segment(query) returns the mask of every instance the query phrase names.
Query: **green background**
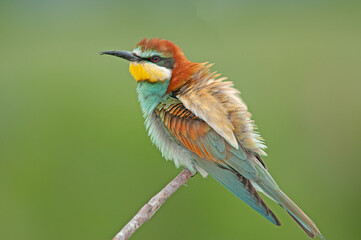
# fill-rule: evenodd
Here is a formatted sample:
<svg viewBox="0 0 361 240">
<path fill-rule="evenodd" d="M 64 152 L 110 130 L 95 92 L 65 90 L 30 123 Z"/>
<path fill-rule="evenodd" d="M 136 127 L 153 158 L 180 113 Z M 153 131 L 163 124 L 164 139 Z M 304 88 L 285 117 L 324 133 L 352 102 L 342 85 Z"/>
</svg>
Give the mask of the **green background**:
<svg viewBox="0 0 361 240">
<path fill-rule="evenodd" d="M 114 49 L 129 50 L 143 37 L 160 37 L 171 40 L 180 45 L 188 58 L 196 62 L 215 62 L 213 69 L 230 78 L 241 91 L 269 148 L 265 160 L 272 174 L 286 193 L 299 204 L 316 223 L 327 239 L 360 239 L 361 187 L 360 160 L 361 106 L 361 6 L 359 1 L 264 1 L 67 1 L 35 1 L 8 0 L 0 3 L 0 239 L 54 240 L 81 239 L 111 239 L 145 202 L 181 171 L 170 162 L 166 162 L 147 137 L 135 90 L 136 84 L 128 72 L 128 63 L 113 57 L 99 56 L 97 52 Z M 198 174 L 168 200 L 159 212 L 134 235 L 134 239 L 307 239 L 306 235 L 280 207 L 271 201 L 266 201 L 283 223 L 282 227 L 276 227 L 243 203 L 210 177 L 203 180 Z"/>
</svg>

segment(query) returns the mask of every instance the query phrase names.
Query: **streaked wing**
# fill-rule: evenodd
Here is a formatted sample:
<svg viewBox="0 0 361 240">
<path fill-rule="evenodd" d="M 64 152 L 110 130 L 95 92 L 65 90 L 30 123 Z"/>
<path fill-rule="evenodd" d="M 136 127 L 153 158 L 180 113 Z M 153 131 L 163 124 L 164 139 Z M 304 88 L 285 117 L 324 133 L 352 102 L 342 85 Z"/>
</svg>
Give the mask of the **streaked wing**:
<svg viewBox="0 0 361 240">
<path fill-rule="evenodd" d="M 205 158 L 212 161 L 220 160 L 225 158 L 225 142 L 220 136 L 213 131 L 211 127 L 202 120 L 196 116 L 189 110 L 185 108 L 183 104 L 179 100 L 170 98 L 168 101 L 161 103 L 157 108 L 156 113 L 160 118 L 168 131 L 175 139 L 201 158 Z M 216 147 L 213 150 L 212 146 Z"/>
<path fill-rule="evenodd" d="M 177 93 L 177 98 L 183 103 L 186 108 L 190 110 L 198 117 L 206 122 L 231 145 L 237 149 L 241 146 L 251 151 L 256 154 L 265 155 L 264 149 L 265 147 L 259 134 L 254 131 L 255 127 L 254 123 L 251 118 L 251 115 L 247 108 L 246 104 L 242 101 L 239 95 L 239 91 L 234 88 L 232 82 L 228 81 L 223 81 L 227 78 L 216 78 L 220 75 L 209 71 L 211 64 L 205 66 L 190 79 L 185 85 L 181 87 Z"/>
<path fill-rule="evenodd" d="M 250 180 L 246 178 L 226 165 L 220 165 L 213 162 L 208 161 L 204 159 L 197 159 L 198 164 L 204 169 L 213 177 L 235 195 L 255 210 L 262 215 L 268 220 L 274 224 L 280 226 L 281 224 L 280 222 L 273 212 L 271 211 L 253 186 Z"/>
<path fill-rule="evenodd" d="M 173 139 L 183 145 L 195 154 L 195 160 L 200 166 L 218 181 L 246 203 L 264 216 L 274 224 L 279 225 L 279 221 L 272 212 L 266 205 L 256 191 L 248 179 L 256 178 L 257 172 L 251 162 L 247 159 L 246 155 L 241 148 L 237 149 L 233 147 L 219 134 L 209 125 L 203 120 L 196 116 L 193 112 L 186 108 L 180 100 L 171 97 L 167 100 L 157 106 L 156 113 L 163 123 L 165 128 Z"/>
</svg>

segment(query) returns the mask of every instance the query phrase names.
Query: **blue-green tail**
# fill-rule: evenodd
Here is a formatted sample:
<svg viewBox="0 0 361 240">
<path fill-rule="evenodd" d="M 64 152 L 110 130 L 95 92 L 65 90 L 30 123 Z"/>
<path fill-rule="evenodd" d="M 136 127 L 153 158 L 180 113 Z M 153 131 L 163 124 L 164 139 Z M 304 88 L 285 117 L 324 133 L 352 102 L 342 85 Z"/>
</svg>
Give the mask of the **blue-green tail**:
<svg viewBox="0 0 361 240">
<path fill-rule="evenodd" d="M 201 159 L 197 159 L 197 163 L 207 172 L 230 191 L 247 204 L 271 222 L 276 225 L 281 225 L 280 221 L 279 221 L 275 215 L 268 207 L 264 202 L 255 189 L 252 185 L 250 181 L 231 169 L 210 161 Z"/>
<path fill-rule="evenodd" d="M 197 159 L 196 162 L 207 172 L 214 178 L 239 198 L 275 225 L 282 225 L 275 215 L 267 206 L 257 192 L 255 187 L 273 200 L 280 204 L 306 233 L 309 237 L 313 238 L 317 236 L 324 240 L 325 239 L 311 219 L 286 195 L 282 192 L 266 169 L 260 165 L 256 165 L 256 167 L 259 179 L 257 182 L 253 182 L 244 177 L 240 174 L 231 166 L 222 164 L 202 159 Z"/>
<path fill-rule="evenodd" d="M 321 233 L 315 224 L 297 205 L 284 193 L 279 189 L 280 190 L 275 191 L 262 184 L 258 184 L 261 189 L 274 200 L 282 206 L 290 215 L 295 221 L 306 233 L 309 237 L 314 238 L 314 237 L 319 236 L 321 239 L 325 240 Z"/>
</svg>

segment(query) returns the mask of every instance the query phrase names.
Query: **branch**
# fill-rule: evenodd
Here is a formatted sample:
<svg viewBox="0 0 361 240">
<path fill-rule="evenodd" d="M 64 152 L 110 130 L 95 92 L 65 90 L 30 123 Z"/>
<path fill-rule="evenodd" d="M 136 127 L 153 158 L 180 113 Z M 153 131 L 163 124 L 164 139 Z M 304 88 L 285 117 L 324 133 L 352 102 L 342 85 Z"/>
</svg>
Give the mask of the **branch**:
<svg viewBox="0 0 361 240">
<path fill-rule="evenodd" d="M 185 169 L 181 173 L 169 183 L 157 194 L 152 198 L 150 200 L 147 204 L 143 206 L 140 210 L 123 228 L 112 240 L 125 240 L 129 239 L 132 235 L 139 227 L 150 219 L 170 196 L 178 190 L 178 188 L 186 183 L 189 178 L 193 176 L 191 172 Z"/>
</svg>

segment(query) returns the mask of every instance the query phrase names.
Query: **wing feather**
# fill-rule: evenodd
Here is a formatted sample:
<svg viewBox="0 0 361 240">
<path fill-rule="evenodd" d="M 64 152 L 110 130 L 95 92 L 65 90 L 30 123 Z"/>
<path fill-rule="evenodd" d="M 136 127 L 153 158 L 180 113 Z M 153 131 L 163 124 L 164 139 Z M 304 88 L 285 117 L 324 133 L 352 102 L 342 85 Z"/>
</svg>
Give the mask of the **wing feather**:
<svg viewBox="0 0 361 240">
<path fill-rule="evenodd" d="M 265 155 L 264 149 L 265 147 L 259 134 L 254 131 L 255 127 L 254 123 L 251 119 L 251 114 L 249 113 L 246 105 L 239 96 L 239 91 L 233 88 L 233 83 L 229 81 L 223 81 L 227 78 L 216 78 L 220 75 L 210 71 L 211 64 L 205 64 L 189 81 L 178 90 L 176 95 L 186 108 L 193 112 L 197 117 L 203 120 L 228 142 L 234 148 L 238 149 L 240 144 L 244 147 L 260 155 Z"/>
<path fill-rule="evenodd" d="M 257 178 L 257 172 L 252 163 L 247 157 L 242 148 L 236 149 L 232 146 L 219 134 L 209 125 L 184 106 L 178 99 L 171 98 L 160 104 L 156 110 L 156 114 L 162 121 L 166 129 L 174 139 L 174 140 L 189 149 L 195 156 L 196 165 L 197 164 L 238 197 L 276 225 L 280 225 L 279 221 L 257 193 L 249 180 Z"/>
</svg>

